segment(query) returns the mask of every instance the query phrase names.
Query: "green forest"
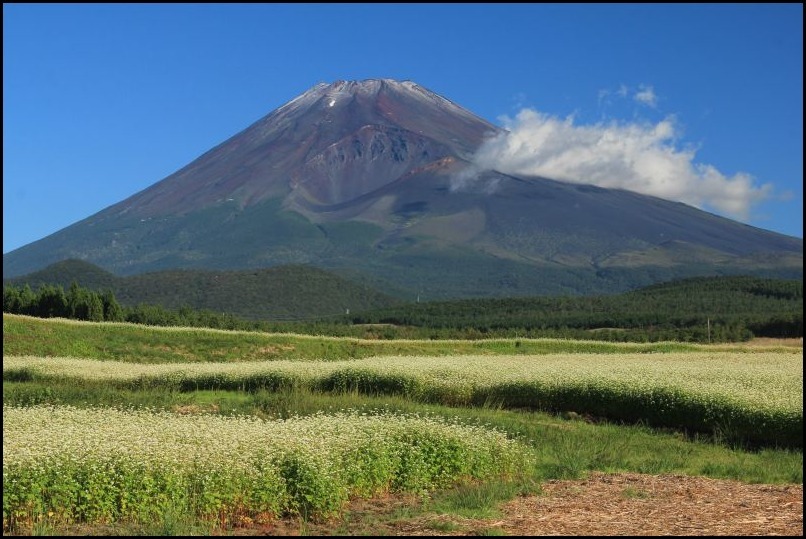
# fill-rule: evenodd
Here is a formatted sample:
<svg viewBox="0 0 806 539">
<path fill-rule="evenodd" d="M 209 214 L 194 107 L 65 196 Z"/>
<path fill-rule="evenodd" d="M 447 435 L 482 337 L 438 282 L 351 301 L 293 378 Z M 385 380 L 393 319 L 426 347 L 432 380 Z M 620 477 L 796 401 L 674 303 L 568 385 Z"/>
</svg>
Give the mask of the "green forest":
<svg viewBox="0 0 806 539">
<path fill-rule="evenodd" d="M 409 338 L 454 338 L 471 339 L 501 337 L 553 337 L 615 341 L 652 342 L 670 340 L 689 342 L 739 342 L 755 337 L 794 338 L 803 336 L 803 281 L 767 279 L 752 277 L 703 277 L 658 284 L 618 295 L 484 299 L 415 303 L 380 309 L 371 309 L 341 316 L 290 321 L 255 320 L 242 318 L 230 313 L 184 306 L 174 309 L 154 304 L 141 303 L 135 306 L 121 306 L 110 289 L 92 290 L 73 282 L 67 290 L 57 284 L 42 284 L 37 287 L 4 285 L 3 312 L 48 318 L 57 317 L 96 321 L 119 321 L 143 324 L 302 333 L 384 339 Z"/>
<path fill-rule="evenodd" d="M 484 333 L 522 330 L 524 336 L 533 336 L 556 332 L 563 336 L 582 338 L 591 332 L 602 339 L 709 341 L 734 341 L 757 337 L 803 337 L 803 281 L 767 279 L 752 277 L 704 277 L 668 282 L 617 295 L 483 299 L 424 303 L 359 313 L 349 318 L 353 324 L 390 324 L 434 328 L 471 329 Z"/>
</svg>

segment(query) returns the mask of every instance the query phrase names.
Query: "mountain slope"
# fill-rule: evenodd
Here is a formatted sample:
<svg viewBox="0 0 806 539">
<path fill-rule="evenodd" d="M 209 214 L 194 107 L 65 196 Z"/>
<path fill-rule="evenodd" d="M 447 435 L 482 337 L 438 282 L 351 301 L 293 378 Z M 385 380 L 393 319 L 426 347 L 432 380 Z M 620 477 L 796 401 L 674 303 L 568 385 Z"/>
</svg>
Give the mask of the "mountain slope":
<svg viewBox="0 0 806 539">
<path fill-rule="evenodd" d="M 474 149 L 499 129 L 444 98 L 413 83 L 385 79 L 319 84 L 161 181 L 127 199 L 46 238 L 4 255 L 4 277 L 25 274 L 66 258 L 84 259 L 123 275 L 170 269 L 251 269 L 287 264 L 308 264 L 340 273 L 411 298 L 420 293 L 435 298 L 616 292 L 660 281 L 699 275 L 751 274 L 782 278 L 802 278 L 803 240 L 755 228 L 681 204 L 631 192 L 474 169 L 470 162 Z"/>
</svg>

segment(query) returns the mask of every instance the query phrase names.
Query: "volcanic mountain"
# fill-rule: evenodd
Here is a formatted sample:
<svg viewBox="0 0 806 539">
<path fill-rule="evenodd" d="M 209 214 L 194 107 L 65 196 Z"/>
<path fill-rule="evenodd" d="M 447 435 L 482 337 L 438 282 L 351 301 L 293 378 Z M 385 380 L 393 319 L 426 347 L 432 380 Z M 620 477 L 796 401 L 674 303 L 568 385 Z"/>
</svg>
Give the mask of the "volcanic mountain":
<svg viewBox="0 0 806 539">
<path fill-rule="evenodd" d="M 615 292 L 678 277 L 741 273 L 786 278 L 802 278 L 803 240 L 745 225 L 683 204 L 626 191 L 476 169 L 472 164 L 473 154 L 486 138 L 501 130 L 458 105 L 410 81 L 373 80 L 320 83 L 151 187 L 45 238 L 3 255 L 4 278 L 31 272 L 63 259 L 84 259 L 122 276 L 167 269 L 253 269 L 288 264 L 308 264 L 370 283 L 402 296 L 436 298 Z"/>
</svg>

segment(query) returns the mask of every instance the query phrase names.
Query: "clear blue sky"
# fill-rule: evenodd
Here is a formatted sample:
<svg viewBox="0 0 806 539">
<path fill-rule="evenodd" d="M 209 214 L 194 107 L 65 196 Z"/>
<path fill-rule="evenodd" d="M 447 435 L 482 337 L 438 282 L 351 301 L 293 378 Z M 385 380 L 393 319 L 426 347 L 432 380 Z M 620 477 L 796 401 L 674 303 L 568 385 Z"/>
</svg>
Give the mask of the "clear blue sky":
<svg viewBox="0 0 806 539">
<path fill-rule="evenodd" d="M 233 4 L 48 5 L 11 3 L 3 5 L 3 253 L 30 243 L 91 215 L 155 183 L 317 83 L 374 78 L 412 80 L 487 119 L 528 137 L 548 124 L 556 141 L 580 141 L 582 132 L 597 140 L 607 131 L 630 142 L 631 154 L 612 153 L 606 159 L 654 163 L 648 170 L 681 171 L 688 181 L 681 196 L 710 190 L 701 207 L 720 214 L 719 191 L 731 192 L 746 214 L 741 222 L 803 238 L 803 4 L 653 4 L 637 5 L 495 4 Z M 537 148 L 536 171 L 555 170 L 562 176 L 564 156 Z"/>
</svg>

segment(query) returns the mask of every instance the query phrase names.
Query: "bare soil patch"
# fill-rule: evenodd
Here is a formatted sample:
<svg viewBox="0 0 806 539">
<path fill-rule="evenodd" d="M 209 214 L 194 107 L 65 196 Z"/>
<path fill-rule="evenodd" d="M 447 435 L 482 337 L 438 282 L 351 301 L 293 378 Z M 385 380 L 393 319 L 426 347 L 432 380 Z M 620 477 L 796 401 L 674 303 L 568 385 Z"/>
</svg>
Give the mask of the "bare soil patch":
<svg viewBox="0 0 806 539">
<path fill-rule="evenodd" d="M 501 528 L 509 534 L 530 535 L 803 535 L 803 485 L 751 485 L 733 481 L 696 477 L 625 474 L 612 475 L 598 473 L 583 481 L 551 481 L 544 486 L 544 496 L 517 499 L 505 505 L 504 512 L 507 517 Z"/>
<path fill-rule="evenodd" d="M 410 518 L 401 517 L 401 510 L 418 504 L 415 498 L 390 497 L 353 503 L 343 519 L 336 521 L 304 524 L 290 519 L 226 532 L 237 535 L 364 535 L 427 536 L 473 535 L 497 533 L 513 536 L 548 535 L 710 535 L 729 536 L 774 535 L 803 536 L 803 485 L 752 485 L 736 481 L 671 475 L 617 474 L 592 473 L 588 479 L 568 481 L 550 481 L 544 484 L 542 495 L 521 497 L 501 505 L 501 517 L 491 520 L 477 520 L 448 515 L 425 514 Z"/>
</svg>

